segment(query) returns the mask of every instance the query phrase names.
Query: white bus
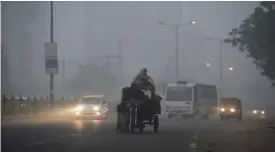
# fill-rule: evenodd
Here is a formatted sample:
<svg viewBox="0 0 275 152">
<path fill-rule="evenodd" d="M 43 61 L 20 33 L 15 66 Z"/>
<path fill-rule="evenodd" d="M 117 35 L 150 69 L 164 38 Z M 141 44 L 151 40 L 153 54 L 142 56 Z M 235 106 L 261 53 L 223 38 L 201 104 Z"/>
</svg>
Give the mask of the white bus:
<svg viewBox="0 0 275 152">
<path fill-rule="evenodd" d="M 217 97 L 216 86 L 210 85 L 201 84 L 189 83 L 183 81 L 179 81 L 175 83 L 168 84 L 165 92 L 164 99 L 166 106 L 166 112 L 168 113 L 168 117 L 170 118 L 174 116 L 181 116 L 184 118 L 193 118 L 196 116 L 200 116 L 204 118 L 209 118 L 207 117 L 215 113 L 217 109 Z"/>
</svg>

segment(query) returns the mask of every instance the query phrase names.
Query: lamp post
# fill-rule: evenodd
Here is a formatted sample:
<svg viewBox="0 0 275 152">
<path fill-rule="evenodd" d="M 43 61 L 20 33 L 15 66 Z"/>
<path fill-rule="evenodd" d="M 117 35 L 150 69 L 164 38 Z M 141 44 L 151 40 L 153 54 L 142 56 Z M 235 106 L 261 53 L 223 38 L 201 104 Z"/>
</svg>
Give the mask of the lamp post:
<svg viewBox="0 0 275 152">
<path fill-rule="evenodd" d="M 179 76 L 179 51 L 178 47 L 179 48 L 178 46 L 179 42 L 179 28 L 183 26 L 192 24 L 196 24 L 196 22 L 197 21 L 193 20 L 186 23 L 178 24 L 170 24 L 162 21 L 157 23 L 160 25 L 164 25 L 169 26 L 175 29 L 175 72 L 176 80 L 178 80 Z"/>
<path fill-rule="evenodd" d="M 220 48 L 220 56 L 219 71 L 219 82 L 218 97 L 218 113 L 219 115 L 220 101 L 221 97 L 223 92 L 222 93 L 223 89 L 223 44 L 225 39 L 221 38 L 206 38 L 206 40 L 217 41 L 219 42 Z M 232 72 L 233 68 L 229 68 L 229 70 L 231 70 Z"/>
</svg>

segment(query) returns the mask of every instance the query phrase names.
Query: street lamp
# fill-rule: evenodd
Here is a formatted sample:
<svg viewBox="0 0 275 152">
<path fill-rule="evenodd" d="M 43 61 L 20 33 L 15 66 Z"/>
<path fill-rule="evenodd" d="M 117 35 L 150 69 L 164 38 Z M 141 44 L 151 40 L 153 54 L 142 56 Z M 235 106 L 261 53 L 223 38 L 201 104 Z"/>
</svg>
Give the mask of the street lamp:
<svg viewBox="0 0 275 152">
<path fill-rule="evenodd" d="M 211 65 L 208 61 L 206 64 L 207 67 L 210 67 Z"/>
<path fill-rule="evenodd" d="M 179 51 L 178 47 L 179 41 L 179 28 L 183 26 L 188 25 L 196 24 L 196 21 L 195 20 L 191 20 L 191 21 L 185 23 L 177 24 L 170 24 L 163 21 L 158 22 L 159 25 L 164 25 L 169 26 L 175 29 L 175 70 L 176 80 L 178 80 L 179 76 L 178 77 L 179 73 L 178 75 L 179 71 L 179 62 L 178 64 L 179 56 Z"/>
<path fill-rule="evenodd" d="M 221 38 L 206 38 L 206 40 L 217 41 L 219 42 L 220 46 L 220 64 L 219 69 L 220 67 L 219 72 L 219 89 L 218 93 L 219 91 L 218 97 L 219 95 L 218 102 L 218 108 L 220 108 L 220 100 L 222 95 L 223 85 L 223 44 L 225 39 Z M 231 70 L 232 72 L 233 68 L 229 68 L 229 70 Z M 219 111 L 218 109 L 218 113 L 219 115 Z"/>
</svg>

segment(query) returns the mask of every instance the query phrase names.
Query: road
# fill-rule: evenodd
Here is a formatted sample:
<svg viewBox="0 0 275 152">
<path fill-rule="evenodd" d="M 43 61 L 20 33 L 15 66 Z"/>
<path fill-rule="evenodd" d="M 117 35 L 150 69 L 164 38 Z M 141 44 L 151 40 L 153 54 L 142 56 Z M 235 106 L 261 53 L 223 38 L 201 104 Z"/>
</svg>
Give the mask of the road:
<svg viewBox="0 0 275 152">
<path fill-rule="evenodd" d="M 39 120 L 34 120 L 10 122 L 6 122 L 2 123 L 2 142 L 1 144 L 3 152 L 64 152 L 84 152 L 88 151 L 107 152 L 119 151 L 144 152 L 165 152 L 169 151 L 178 152 L 188 152 L 223 151 L 229 151 L 234 147 L 234 152 L 249 152 L 256 149 L 260 151 L 264 149 L 268 152 L 273 152 L 275 148 L 272 143 L 275 142 L 274 134 L 264 130 L 251 134 L 249 130 L 257 129 L 257 121 L 253 122 L 247 121 L 238 122 L 234 121 L 222 122 L 217 119 L 207 120 L 196 119 L 194 120 L 187 120 L 175 118 L 169 119 L 164 117 L 160 118 L 160 133 L 153 133 L 153 128 L 146 128 L 144 133 L 128 134 L 117 133 L 115 130 L 115 119 L 112 117 L 106 121 L 98 120 Z"/>
<path fill-rule="evenodd" d="M 115 132 L 115 121 L 86 120 L 84 121 L 77 120 L 51 121 L 32 121 L 16 123 L 8 123 L 2 124 L 2 152 L 60 152 L 64 151 L 69 152 L 90 151 L 107 152 L 131 150 L 133 152 L 148 151 L 152 152 L 157 151 L 157 152 L 164 151 L 182 152 L 189 151 L 191 139 L 194 133 L 195 133 L 202 128 L 211 125 L 211 121 L 191 120 L 160 118 L 160 133 L 153 133 L 153 128 L 147 128 L 143 134 L 123 134 Z"/>
</svg>

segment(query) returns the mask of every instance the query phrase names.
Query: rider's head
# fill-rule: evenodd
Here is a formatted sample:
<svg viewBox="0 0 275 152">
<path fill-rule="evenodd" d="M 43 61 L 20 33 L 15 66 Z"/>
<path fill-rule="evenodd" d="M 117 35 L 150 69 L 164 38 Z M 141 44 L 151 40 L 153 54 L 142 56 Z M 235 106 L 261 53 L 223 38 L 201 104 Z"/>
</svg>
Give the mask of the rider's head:
<svg viewBox="0 0 275 152">
<path fill-rule="evenodd" d="M 147 68 L 143 68 L 141 71 L 141 73 L 143 76 L 147 76 Z"/>
</svg>

